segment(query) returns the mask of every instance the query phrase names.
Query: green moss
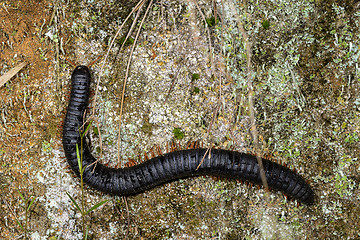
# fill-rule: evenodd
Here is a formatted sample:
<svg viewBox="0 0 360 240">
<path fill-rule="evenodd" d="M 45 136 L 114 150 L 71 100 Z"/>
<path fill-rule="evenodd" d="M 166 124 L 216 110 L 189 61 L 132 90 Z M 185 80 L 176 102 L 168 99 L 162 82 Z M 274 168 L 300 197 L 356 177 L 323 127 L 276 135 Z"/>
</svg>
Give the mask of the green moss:
<svg viewBox="0 0 360 240">
<path fill-rule="evenodd" d="M 264 20 L 262 23 L 263 28 L 265 29 L 269 29 L 270 25 L 270 21 L 268 20 Z"/>
<path fill-rule="evenodd" d="M 98 136 L 99 135 L 99 131 L 97 127 L 94 125 L 93 126 L 93 133 Z"/>
<path fill-rule="evenodd" d="M 174 128 L 173 130 L 174 138 L 178 139 L 179 140 L 183 139 L 184 138 L 184 134 L 181 130 L 180 128 Z"/>
<path fill-rule="evenodd" d="M 153 126 L 149 121 L 149 119 L 150 118 L 146 117 L 144 118 L 144 122 L 141 128 L 144 133 L 152 135 L 150 134 L 152 134 L 152 130 Z"/>
<path fill-rule="evenodd" d="M 201 74 L 195 73 L 193 74 L 192 75 L 192 80 L 196 80 L 199 79 L 200 75 Z"/>
<path fill-rule="evenodd" d="M 215 21 L 215 17 L 212 16 L 212 17 L 206 19 L 206 22 L 209 27 L 211 27 L 215 25 L 219 22 L 219 21 L 218 17 Z"/>
<path fill-rule="evenodd" d="M 51 138 L 50 141 L 48 141 L 44 140 L 42 144 L 42 151 L 47 154 L 51 153 L 53 149 L 52 147 L 53 141 Z"/>
<path fill-rule="evenodd" d="M 124 45 L 124 47 L 126 47 L 133 44 L 134 43 L 134 39 L 131 37 L 129 37 L 126 41 Z M 118 42 L 121 46 L 124 42 L 126 37 L 124 36 L 122 37 L 118 40 Z"/>
<path fill-rule="evenodd" d="M 354 133 L 350 133 L 346 135 L 346 137 L 344 141 L 347 143 L 351 143 L 350 144 L 359 142 L 359 136 L 355 131 Z"/>
</svg>

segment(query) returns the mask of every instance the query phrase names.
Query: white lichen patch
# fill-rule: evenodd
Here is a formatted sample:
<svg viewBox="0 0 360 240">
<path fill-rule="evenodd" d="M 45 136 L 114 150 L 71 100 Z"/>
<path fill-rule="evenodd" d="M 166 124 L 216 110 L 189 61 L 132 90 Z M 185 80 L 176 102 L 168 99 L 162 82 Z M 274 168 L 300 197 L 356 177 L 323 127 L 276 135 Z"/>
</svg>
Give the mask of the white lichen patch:
<svg viewBox="0 0 360 240">
<path fill-rule="evenodd" d="M 47 213 L 47 216 L 51 224 L 48 234 L 59 234 L 59 231 L 64 231 L 60 234 L 68 239 L 75 239 L 82 236 L 78 234 L 73 235 L 77 230 L 77 221 L 74 217 L 75 211 L 68 211 L 73 208 L 71 201 L 66 194 L 67 191 L 72 196 L 78 197 L 78 187 L 75 183 L 71 175 L 67 173 L 64 168 L 66 164 L 58 160 L 64 155 L 58 150 L 52 150 L 53 157 L 44 156 L 39 160 L 45 163 L 44 168 L 38 171 L 34 178 L 45 187 L 45 191 L 44 195 L 38 197 L 38 201 L 43 205 Z"/>
</svg>

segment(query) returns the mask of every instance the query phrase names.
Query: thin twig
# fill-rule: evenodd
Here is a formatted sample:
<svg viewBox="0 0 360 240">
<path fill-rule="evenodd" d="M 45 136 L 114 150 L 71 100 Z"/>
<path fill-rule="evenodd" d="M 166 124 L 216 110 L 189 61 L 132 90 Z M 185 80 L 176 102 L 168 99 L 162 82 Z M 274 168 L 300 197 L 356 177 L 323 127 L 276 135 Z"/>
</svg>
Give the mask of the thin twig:
<svg viewBox="0 0 360 240">
<path fill-rule="evenodd" d="M 298 95 L 298 98 L 295 98 L 300 112 L 302 112 L 302 106 L 301 108 L 302 103 L 306 104 L 306 100 L 302 93 L 301 92 L 298 85 L 296 81 L 296 79 L 295 75 L 290 66 L 288 62 L 287 63 L 287 67 L 290 72 L 291 75 L 293 88 L 294 88 Z"/>
<path fill-rule="evenodd" d="M 19 219 L 14 212 L 7 201 L 5 200 L 7 199 L 3 199 L 3 200 L 7 206 L 10 211 L 10 212 L 16 220 L 19 226 L 22 227 L 22 225 L 19 225 L 20 223 Z M 17 237 L 17 239 L 18 239 L 22 238 L 25 234 L 25 231 L 24 233 Z"/>
<path fill-rule="evenodd" d="M 150 8 L 152 6 L 153 0 L 151 0 L 146 10 L 143 18 L 139 26 L 139 28 L 133 44 L 132 47 L 128 60 L 125 76 L 124 80 L 123 87 L 121 102 L 119 118 L 119 125 L 118 144 L 118 165 L 120 162 L 120 150 L 121 136 L 121 132 L 120 130 L 122 117 L 123 105 L 125 94 L 126 84 L 129 73 L 130 66 L 131 60 L 132 55 L 134 50 L 140 33 L 142 28 L 142 26 Z M 141 4 L 140 9 L 142 6 Z"/>
<path fill-rule="evenodd" d="M 170 13 L 173 19 L 173 22 L 175 31 L 177 38 L 177 46 L 182 49 L 177 52 L 182 52 L 183 48 L 183 45 L 179 43 L 181 43 L 181 38 L 179 36 L 179 32 L 177 28 L 175 18 L 172 13 Z M 169 90 L 166 96 L 164 103 L 166 103 L 168 98 L 169 98 L 171 91 L 172 91 L 178 76 L 181 70 L 181 68 L 180 66 L 176 73 L 174 77 Z M 183 63 L 180 65 L 186 65 L 188 60 L 188 59 L 183 60 L 183 59 L 179 58 L 181 59 L 177 62 L 181 61 Z"/>
<path fill-rule="evenodd" d="M 207 154 L 208 153 L 209 153 L 208 155 L 208 159 L 212 158 L 211 157 L 211 153 L 212 145 L 211 143 L 210 145 L 207 149 L 205 153 L 202 158 L 202 159 L 198 165 L 196 169 L 196 171 L 198 170 L 203 163 Z"/>
<path fill-rule="evenodd" d="M 216 116 L 220 109 L 221 103 L 220 99 L 218 99 L 218 101 L 217 106 L 213 112 L 213 115 L 207 131 L 205 138 L 207 138 L 209 135 L 211 131 L 213 124 L 215 120 Z"/>
<path fill-rule="evenodd" d="M 240 20 L 240 18 L 239 17 L 237 22 L 245 44 L 246 49 L 247 63 L 247 75 L 248 95 L 248 99 L 250 111 L 250 130 L 253 140 L 255 151 L 256 156 L 258 163 L 260 171 L 260 174 L 263 185 L 266 190 L 268 190 L 268 186 L 263 165 L 262 159 L 259 146 L 258 139 L 258 134 L 256 126 L 255 112 L 254 101 L 254 97 L 255 93 L 253 89 L 252 79 L 253 77 L 253 72 L 251 60 L 252 59 L 251 50 L 251 43 L 248 38 L 248 36 Z"/>
<path fill-rule="evenodd" d="M 211 39 L 210 32 L 208 25 L 206 21 L 206 17 L 205 16 L 201 10 L 196 0 L 192 0 L 192 1 L 196 6 L 201 16 L 204 23 L 207 35 L 209 46 L 210 55 L 211 69 L 211 73 L 215 78 L 215 67 L 213 57 L 213 48 L 211 43 Z M 222 92 L 222 80 L 221 82 L 222 77 L 221 76 L 217 79 L 219 79 L 219 91 L 220 91 L 218 100 L 218 104 L 214 112 L 213 111 L 213 116 L 208 128 L 205 138 L 209 138 L 208 137 L 211 131 L 213 123 L 215 120 L 217 114 L 220 109 L 221 104 Z"/>
<path fill-rule="evenodd" d="M 140 6 L 139 7 L 137 13 L 133 21 L 129 31 L 128 32 L 120 48 L 121 49 L 123 48 L 131 34 L 136 25 L 137 21 L 138 17 L 139 18 L 141 11 L 140 11 L 143 5 L 143 4 Z"/>
<path fill-rule="evenodd" d="M 119 28 L 111 42 L 104 59 L 102 64 L 97 82 L 94 98 L 93 105 L 92 103 L 93 107 L 92 115 L 95 115 L 95 108 L 96 104 L 99 85 L 101 78 L 101 73 L 103 73 L 104 67 L 107 59 L 113 46 L 116 39 L 120 33 L 125 24 L 130 17 L 133 12 L 141 5 L 147 0 L 142 0 L 138 2 L 138 3 L 128 16 L 126 18 L 122 24 Z"/>
<path fill-rule="evenodd" d="M 10 70 L 2 76 L 0 76 L 0 87 L 2 86 L 9 80 L 19 72 L 23 67 L 27 65 L 27 63 L 25 62 L 23 62 L 19 64 L 15 67 Z"/>
<path fill-rule="evenodd" d="M 211 68 L 211 72 L 214 77 L 215 73 L 214 75 L 215 70 L 214 68 L 213 53 L 213 48 L 211 42 L 211 40 L 210 31 L 206 21 L 206 17 L 205 16 L 201 10 L 196 0 L 192 0 L 193 2 L 196 6 L 204 22 L 205 27 L 207 34 L 209 46 L 210 56 Z"/>
<path fill-rule="evenodd" d="M 128 239 L 128 237 L 130 226 L 130 220 L 131 222 L 130 218 L 130 214 L 128 206 L 127 199 L 124 195 L 122 198 L 125 203 L 126 208 L 127 216 L 128 225 L 126 235 L 126 239 Z"/>
<path fill-rule="evenodd" d="M 171 85 L 165 98 L 164 103 L 166 103 L 170 95 L 171 91 L 172 91 L 176 81 L 181 70 L 181 67 L 179 67 L 172 81 Z M 186 63 L 183 64 L 186 65 Z M 187 61 L 186 59 L 185 62 Z"/>
</svg>

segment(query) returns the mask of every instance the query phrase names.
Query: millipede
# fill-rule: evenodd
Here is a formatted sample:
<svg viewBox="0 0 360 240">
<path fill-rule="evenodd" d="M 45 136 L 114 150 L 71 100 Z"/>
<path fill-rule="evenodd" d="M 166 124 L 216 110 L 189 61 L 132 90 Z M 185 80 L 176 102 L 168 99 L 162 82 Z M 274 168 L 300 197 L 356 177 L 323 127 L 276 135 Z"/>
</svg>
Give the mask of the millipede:
<svg viewBox="0 0 360 240">
<path fill-rule="evenodd" d="M 205 148 L 198 148 L 172 151 L 152 158 L 137 165 L 121 168 L 111 168 L 99 163 L 93 164 L 96 160 L 85 140 L 81 139 L 79 130 L 83 123 L 84 113 L 88 105 L 90 88 L 91 74 L 89 68 L 81 65 L 76 67 L 72 74 L 71 81 L 71 92 L 63 127 L 63 147 L 68 162 L 71 168 L 77 176 L 80 176 L 76 147 L 81 145 L 81 141 L 83 141 L 81 150 L 82 156 L 82 162 L 84 170 L 83 175 L 84 182 L 89 186 L 99 191 L 115 195 L 124 196 L 132 195 L 140 193 L 162 184 L 182 178 L 205 175 L 236 179 L 262 185 L 259 167 L 256 156 L 231 150 L 211 149 L 211 155 Z M 315 194 L 309 184 L 297 173 L 282 165 L 266 159 L 262 159 L 265 175 L 268 185 L 272 189 L 281 191 L 286 195 L 302 203 L 310 205 L 314 203 Z"/>
</svg>

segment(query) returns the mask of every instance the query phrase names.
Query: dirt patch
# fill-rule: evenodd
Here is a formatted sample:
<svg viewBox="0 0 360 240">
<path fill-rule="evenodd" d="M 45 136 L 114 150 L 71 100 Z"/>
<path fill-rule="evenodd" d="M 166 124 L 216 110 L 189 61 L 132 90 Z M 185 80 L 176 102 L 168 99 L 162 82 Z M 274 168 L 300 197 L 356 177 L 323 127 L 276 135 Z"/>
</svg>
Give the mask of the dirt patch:
<svg viewBox="0 0 360 240">
<path fill-rule="evenodd" d="M 0 76 L 21 62 L 27 62 L 26 66 L 0 89 L 0 108 L 1 112 L 0 131 L 1 138 L 0 147 L 0 156 L 2 163 L 0 169 L 1 182 L 0 195 L 14 196 L 1 201 L 0 219 L 8 219 L 0 223 L 0 237 L 4 239 L 13 239 L 19 235 L 19 228 L 16 223 L 15 216 L 21 216 L 21 199 L 18 193 L 17 188 L 26 197 L 33 194 L 37 183 L 29 182 L 29 175 L 33 174 L 34 170 L 41 167 L 36 159 L 42 148 L 42 144 L 47 135 L 50 123 L 54 121 L 54 116 L 49 112 L 44 110 L 47 102 L 46 83 L 53 78 L 48 75 L 52 66 L 53 46 L 43 39 L 46 27 L 50 20 L 52 5 L 50 1 L 17 1 L 5 1 L 0 4 Z"/>
</svg>

